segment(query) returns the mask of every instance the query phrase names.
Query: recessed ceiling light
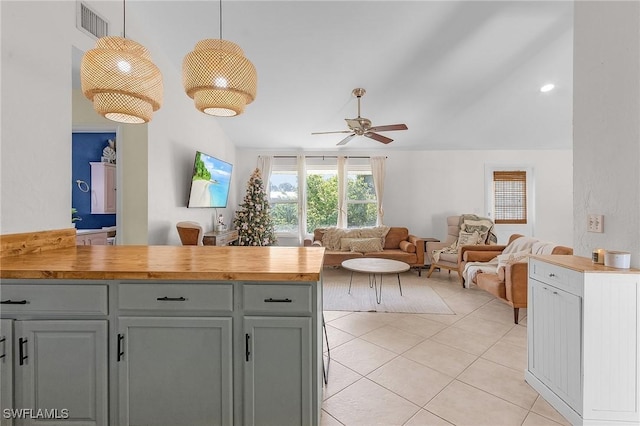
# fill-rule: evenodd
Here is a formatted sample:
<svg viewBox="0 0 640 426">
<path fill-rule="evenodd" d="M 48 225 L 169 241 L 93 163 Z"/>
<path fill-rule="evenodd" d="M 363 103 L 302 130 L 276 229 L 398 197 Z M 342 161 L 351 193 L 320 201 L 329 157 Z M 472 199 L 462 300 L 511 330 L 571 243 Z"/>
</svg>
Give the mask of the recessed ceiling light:
<svg viewBox="0 0 640 426">
<path fill-rule="evenodd" d="M 554 84 L 544 84 L 540 89 L 540 91 L 544 93 L 552 90 L 556 87 L 555 86 Z"/>
</svg>

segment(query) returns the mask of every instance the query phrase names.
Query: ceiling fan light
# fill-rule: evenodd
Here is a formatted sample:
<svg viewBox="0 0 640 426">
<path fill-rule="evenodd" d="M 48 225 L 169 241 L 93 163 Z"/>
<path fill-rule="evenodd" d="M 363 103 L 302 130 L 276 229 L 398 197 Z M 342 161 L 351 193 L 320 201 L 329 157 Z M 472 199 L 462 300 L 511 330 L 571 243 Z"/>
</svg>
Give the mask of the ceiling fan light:
<svg viewBox="0 0 640 426">
<path fill-rule="evenodd" d="M 101 37 L 96 43 L 96 47 L 86 52 L 83 56 L 81 64 L 81 86 L 83 94 L 93 102 L 94 108 L 99 114 L 110 120 L 127 123 L 144 123 L 151 120 L 153 112 L 158 110 L 162 105 L 163 89 L 162 75 L 156 65 L 152 62 L 147 49 L 135 41 L 120 37 Z"/>
<path fill-rule="evenodd" d="M 235 43 L 221 39 L 203 39 L 196 44 L 194 50 L 186 55 L 183 61 L 183 84 L 186 94 L 194 100 L 196 108 L 200 111 L 210 115 L 223 116 L 232 116 L 241 114 L 247 104 L 251 103 L 255 99 L 257 91 L 257 74 L 254 66 L 244 55 L 242 49 Z"/>
</svg>

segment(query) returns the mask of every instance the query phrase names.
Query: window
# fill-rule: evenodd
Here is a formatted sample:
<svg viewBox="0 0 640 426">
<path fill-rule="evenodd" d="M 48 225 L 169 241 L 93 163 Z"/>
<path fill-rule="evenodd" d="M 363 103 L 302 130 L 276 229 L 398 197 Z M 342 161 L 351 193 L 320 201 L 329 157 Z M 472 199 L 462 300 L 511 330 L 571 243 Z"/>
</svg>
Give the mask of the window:
<svg viewBox="0 0 640 426">
<path fill-rule="evenodd" d="M 493 171 L 493 184 L 494 222 L 497 224 L 527 224 L 527 180 L 526 171 Z"/>
<path fill-rule="evenodd" d="M 377 203 L 373 177 L 369 164 L 357 166 L 348 166 L 347 181 L 347 227 L 356 227 L 375 226 L 377 218 Z"/>
<path fill-rule="evenodd" d="M 311 157 L 306 158 L 304 176 L 299 175 L 296 158 L 276 158 L 273 163 L 269 185 L 269 199 L 276 232 L 280 233 L 299 234 L 301 218 L 305 218 L 301 232 L 312 233 L 314 229 L 337 225 L 339 212 L 338 207 L 338 162 L 336 157 Z M 346 172 L 346 203 L 347 227 L 375 226 L 377 219 L 377 203 L 369 158 L 362 159 L 349 159 Z M 302 198 L 301 184 L 306 188 L 305 200 Z"/>
<path fill-rule="evenodd" d="M 275 231 L 279 233 L 288 233 L 297 234 L 299 225 L 298 202 L 298 178 L 297 171 L 293 170 L 272 170 L 269 185 L 269 191 L 270 213 L 273 219 L 275 227 Z"/>
</svg>

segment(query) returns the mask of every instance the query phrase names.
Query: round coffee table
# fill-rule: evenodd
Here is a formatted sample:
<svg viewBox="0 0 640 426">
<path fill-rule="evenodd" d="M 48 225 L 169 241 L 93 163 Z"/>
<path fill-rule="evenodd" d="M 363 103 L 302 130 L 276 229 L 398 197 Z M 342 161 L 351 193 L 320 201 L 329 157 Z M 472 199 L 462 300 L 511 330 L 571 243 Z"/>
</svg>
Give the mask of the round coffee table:
<svg viewBox="0 0 640 426">
<path fill-rule="evenodd" d="M 369 284 L 370 288 L 375 288 L 376 294 L 376 302 L 380 305 L 382 294 L 382 274 L 397 274 L 398 283 L 401 296 L 402 291 L 399 273 L 410 270 L 410 265 L 403 262 L 389 259 L 375 258 L 357 258 L 343 261 L 340 265 L 351 272 L 349 288 L 349 294 L 350 294 L 353 275 L 353 272 L 367 273 L 369 276 Z M 377 274 L 380 276 L 379 281 L 380 285 L 378 290 Z"/>
</svg>

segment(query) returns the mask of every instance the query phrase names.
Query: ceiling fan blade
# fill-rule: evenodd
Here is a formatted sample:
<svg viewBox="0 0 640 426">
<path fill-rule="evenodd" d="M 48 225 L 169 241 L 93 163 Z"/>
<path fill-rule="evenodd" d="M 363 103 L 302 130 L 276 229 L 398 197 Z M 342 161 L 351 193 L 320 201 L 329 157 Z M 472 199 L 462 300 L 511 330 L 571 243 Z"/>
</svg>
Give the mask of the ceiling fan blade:
<svg viewBox="0 0 640 426">
<path fill-rule="evenodd" d="M 395 124 L 391 125 L 387 125 L 371 127 L 371 128 L 367 130 L 375 132 L 385 131 L 406 130 L 408 129 L 406 125 L 404 124 Z"/>
<path fill-rule="evenodd" d="M 369 132 L 364 133 L 364 136 L 368 137 L 382 143 L 387 144 L 393 141 L 393 139 L 391 139 L 382 135 L 375 133 L 369 131 Z"/>
<path fill-rule="evenodd" d="M 326 134 L 345 133 L 351 133 L 351 130 L 346 130 L 342 131 L 338 131 L 320 132 L 314 132 L 310 133 L 313 135 Z"/>
<path fill-rule="evenodd" d="M 354 133 L 346 137 L 338 143 L 337 142 L 337 146 L 344 145 L 350 141 L 356 134 Z"/>
</svg>

